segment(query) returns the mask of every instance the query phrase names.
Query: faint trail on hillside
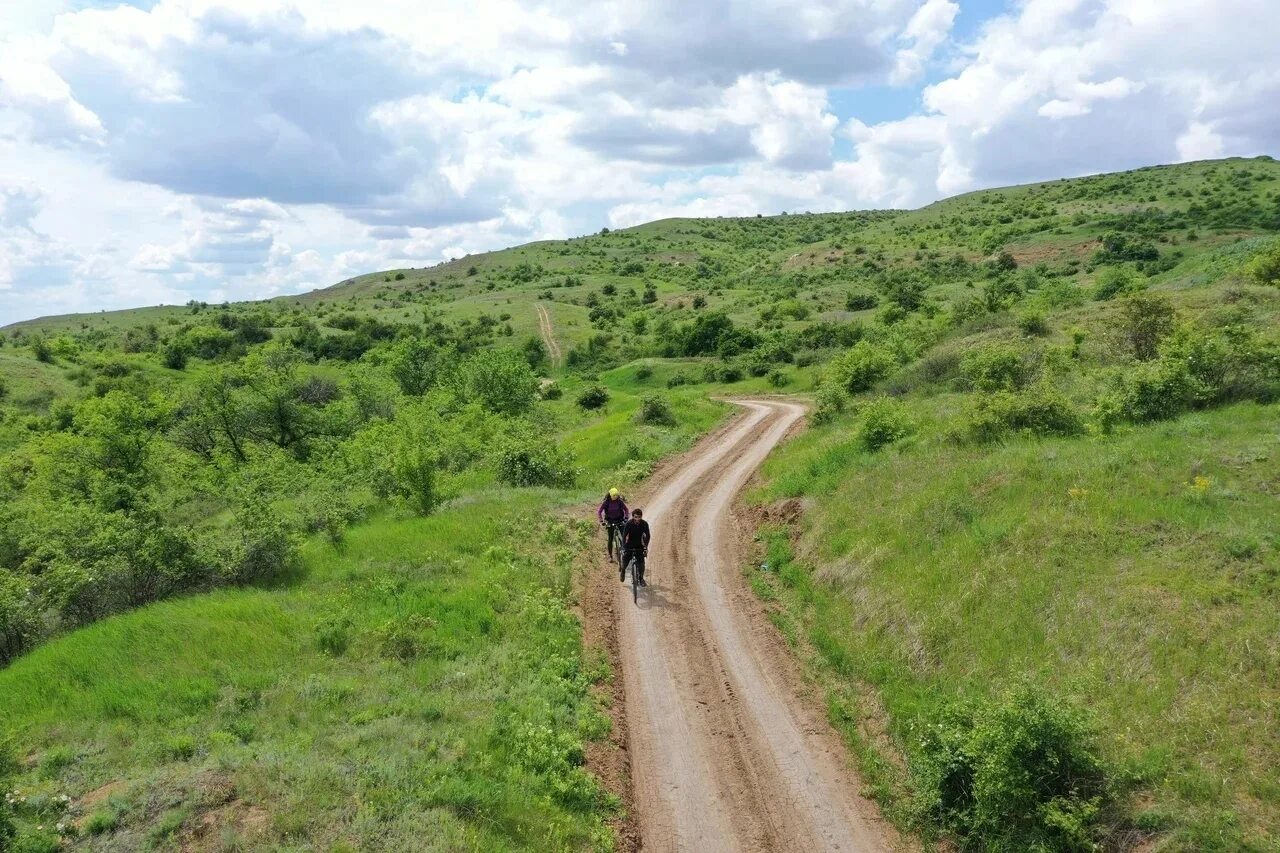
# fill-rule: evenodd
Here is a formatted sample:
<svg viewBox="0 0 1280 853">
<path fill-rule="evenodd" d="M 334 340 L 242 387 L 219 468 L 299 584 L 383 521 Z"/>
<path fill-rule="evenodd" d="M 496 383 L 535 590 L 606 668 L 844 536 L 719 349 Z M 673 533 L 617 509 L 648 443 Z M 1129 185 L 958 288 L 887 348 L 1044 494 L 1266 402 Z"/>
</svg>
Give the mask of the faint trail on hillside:
<svg viewBox="0 0 1280 853">
<path fill-rule="evenodd" d="M 562 357 L 562 351 L 556 339 L 550 315 L 545 306 L 539 303 L 535 303 L 541 336 L 547 348 L 552 367 L 560 366 Z"/>
<path fill-rule="evenodd" d="M 842 745 L 816 704 L 798 698 L 800 683 L 788 650 L 748 589 L 741 572 L 740 532 L 732 514 L 733 500 L 768 453 L 801 420 L 802 406 L 777 400 L 743 400 L 744 413 L 677 462 L 648 489 L 644 508 L 656 534 L 650 548 L 649 586 L 633 606 L 629 587 L 618 586 L 614 603 L 624 684 L 632 786 L 643 851 L 889 850 L 889 835 L 873 807 L 860 797 Z"/>
</svg>

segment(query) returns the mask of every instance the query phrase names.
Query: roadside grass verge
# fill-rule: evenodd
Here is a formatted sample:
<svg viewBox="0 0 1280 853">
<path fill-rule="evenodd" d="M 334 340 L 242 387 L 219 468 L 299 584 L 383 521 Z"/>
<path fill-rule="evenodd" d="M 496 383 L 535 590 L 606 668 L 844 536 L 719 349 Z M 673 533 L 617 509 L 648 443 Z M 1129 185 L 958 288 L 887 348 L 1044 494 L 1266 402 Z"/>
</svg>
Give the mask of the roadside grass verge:
<svg viewBox="0 0 1280 853">
<path fill-rule="evenodd" d="M 924 725 L 957 700 L 989 698 L 1028 682 L 1089 711 L 1101 733 L 1103 754 L 1135 788 L 1132 832 L 1158 836 L 1167 849 L 1270 849 L 1280 817 L 1280 744 L 1276 737 L 1280 686 L 1280 542 L 1273 522 L 1279 437 L 1276 406 L 1242 404 L 1131 430 L 1106 439 L 1014 439 L 993 447 L 965 447 L 924 438 L 876 453 L 865 452 L 844 424 L 812 429 L 769 459 L 759 500 L 809 498 L 802 531 L 767 531 L 771 569 L 755 582 L 766 583 L 830 694 L 833 720 L 851 737 L 880 794 L 899 793 L 897 815 L 905 818 L 911 788 L 906 764 L 918 759 Z M 917 418 L 928 425 L 944 397 L 916 402 Z"/>
</svg>

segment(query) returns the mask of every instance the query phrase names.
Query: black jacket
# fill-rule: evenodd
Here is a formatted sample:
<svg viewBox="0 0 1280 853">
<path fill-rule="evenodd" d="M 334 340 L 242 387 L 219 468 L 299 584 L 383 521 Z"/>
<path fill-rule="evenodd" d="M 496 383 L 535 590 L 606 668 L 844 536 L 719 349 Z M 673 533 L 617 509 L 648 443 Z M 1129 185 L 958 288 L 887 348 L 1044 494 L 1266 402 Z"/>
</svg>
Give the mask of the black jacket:
<svg viewBox="0 0 1280 853">
<path fill-rule="evenodd" d="M 647 548 L 650 540 L 650 529 L 646 520 L 633 518 L 623 527 L 623 543 L 625 548 L 629 550 L 638 550 Z"/>
</svg>

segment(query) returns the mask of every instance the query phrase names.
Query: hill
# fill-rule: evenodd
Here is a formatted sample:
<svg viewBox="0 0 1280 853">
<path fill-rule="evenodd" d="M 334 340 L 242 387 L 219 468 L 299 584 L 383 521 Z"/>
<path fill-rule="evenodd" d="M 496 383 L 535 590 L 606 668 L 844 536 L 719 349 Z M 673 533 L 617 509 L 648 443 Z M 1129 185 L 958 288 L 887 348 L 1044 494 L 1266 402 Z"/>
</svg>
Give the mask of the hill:
<svg viewBox="0 0 1280 853">
<path fill-rule="evenodd" d="M 995 849 L 1162 846 L 1167 849 L 1272 849 L 1280 828 L 1277 729 L 1275 450 L 1280 373 L 1280 163 L 1265 158 L 1185 164 L 969 194 L 915 210 L 664 221 L 581 238 L 532 244 L 433 267 L 379 272 L 305 295 L 223 306 L 192 305 L 32 320 L 4 328 L 0 353 L 0 661 L 0 733 L 12 731 L 15 785 L 27 799 L 8 807 L 27 845 L 65 841 L 89 849 L 240 846 L 396 848 L 430 837 L 440 847 L 609 847 L 619 805 L 582 766 L 607 732 L 597 699 L 610 676 L 573 617 L 576 556 L 587 548 L 586 531 L 557 521 L 542 539 L 519 535 L 524 518 L 579 509 L 609 483 L 632 483 L 725 415 L 713 396 L 743 391 L 801 393 L 814 402 L 810 429 L 772 458 L 756 493 L 764 554 L 750 578 L 814 679 L 892 818 L 922 836 Z M 1090 771 L 1055 788 L 1035 761 L 1060 754 Z M 965 763 L 1015 741 L 1013 731 L 1034 739 L 1002 765 Z"/>
</svg>

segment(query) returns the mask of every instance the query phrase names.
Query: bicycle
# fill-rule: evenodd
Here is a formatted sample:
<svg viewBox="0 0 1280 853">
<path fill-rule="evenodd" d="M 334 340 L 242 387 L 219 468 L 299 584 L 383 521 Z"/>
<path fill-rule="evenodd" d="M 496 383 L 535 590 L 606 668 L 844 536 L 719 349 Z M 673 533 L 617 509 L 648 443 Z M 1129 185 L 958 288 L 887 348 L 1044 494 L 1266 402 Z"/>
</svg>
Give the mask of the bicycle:
<svg viewBox="0 0 1280 853">
<path fill-rule="evenodd" d="M 632 552 L 630 557 L 620 571 L 620 581 L 625 580 L 626 573 L 629 569 L 631 573 L 631 584 L 633 595 L 633 604 L 638 604 L 638 595 L 639 581 L 636 570 L 636 554 Z"/>
<path fill-rule="evenodd" d="M 607 536 L 607 552 L 618 561 L 620 573 L 626 572 L 623 562 L 623 547 L 622 540 L 625 521 L 606 521 L 602 524 L 606 528 Z"/>
</svg>

